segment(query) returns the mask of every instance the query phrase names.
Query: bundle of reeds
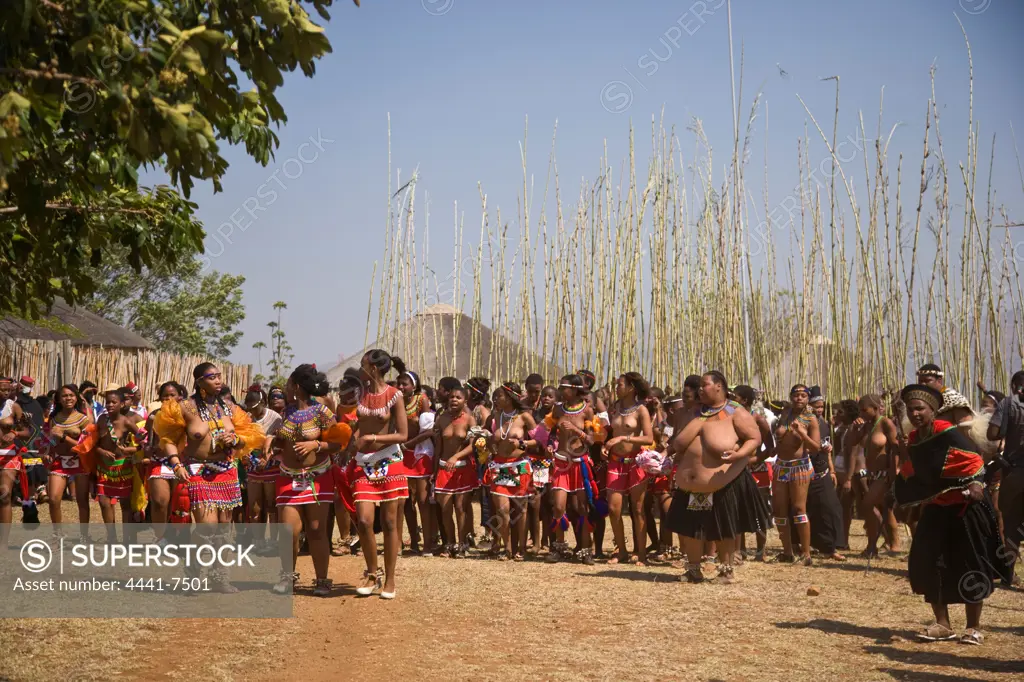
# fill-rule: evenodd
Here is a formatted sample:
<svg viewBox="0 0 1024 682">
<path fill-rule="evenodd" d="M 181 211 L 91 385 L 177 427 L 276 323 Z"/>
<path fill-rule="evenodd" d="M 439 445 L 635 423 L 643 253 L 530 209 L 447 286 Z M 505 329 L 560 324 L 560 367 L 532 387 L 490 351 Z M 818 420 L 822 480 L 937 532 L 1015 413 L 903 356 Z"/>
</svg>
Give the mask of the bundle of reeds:
<svg viewBox="0 0 1024 682">
<path fill-rule="evenodd" d="M 738 106 L 731 162 L 720 176 L 699 118 L 690 125 L 695 150 L 687 160 L 677 134 L 652 118 L 652 147 L 645 178 L 638 177 L 633 128 L 629 132 L 629 156 L 624 174 L 615 178 L 606 149 L 595 181 L 583 182 L 573 203 L 564 203 L 553 150 L 538 205 L 524 137 L 517 225 L 510 227 L 495 210 L 495 223 L 482 187 L 479 243 L 466 242 L 463 213 L 455 205 L 453 271 L 442 278 L 429 262 L 429 201 L 417 258 L 416 174 L 390 197 L 383 266 L 370 295 L 370 311 L 377 305 L 377 331 L 416 366 L 434 358 L 448 369 L 456 367 L 459 316 L 450 330 L 436 330 L 432 342 L 385 335 L 424 307 L 440 301 L 469 312 L 474 329 L 470 370 L 503 381 L 547 368 L 591 368 L 603 381 L 629 370 L 641 371 L 657 385 L 679 388 L 685 375 L 717 367 L 732 381 L 753 383 L 778 396 L 798 381 L 821 384 L 832 398 L 902 387 L 924 361 L 944 366 L 948 383 L 970 396 L 976 380 L 1001 386 L 1024 357 L 1024 298 L 1009 228 L 1018 226 L 993 199 L 991 170 L 996 146 L 993 138 L 984 186 L 979 186 L 979 127 L 973 118 L 973 66 L 967 42 L 967 58 L 971 69 L 967 160 L 947 163 L 934 87 L 924 112 L 921 163 L 887 154 L 895 128 L 884 128 L 880 101 L 877 128 L 870 138 L 862 114 L 857 125 L 862 140 L 863 181 L 836 157 L 841 81 L 834 76 L 836 104 L 831 131 L 825 131 L 805 104 L 808 122 L 797 149 L 800 186 L 784 203 L 784 218 L 769 204 L 767 144 L 761 202 L 745 189 L 746 160 L 758 126 L 768 140 L 768 105 L 755 93 L 743 126 Z M 496 333 L 486 358 L 476 330 L 485 323 Z M 831 171 L 823 183 L 811 168 L 823 151 Z M 904 173 L 920 174 L 916 192 L 906 191 Z"/>
</svg>

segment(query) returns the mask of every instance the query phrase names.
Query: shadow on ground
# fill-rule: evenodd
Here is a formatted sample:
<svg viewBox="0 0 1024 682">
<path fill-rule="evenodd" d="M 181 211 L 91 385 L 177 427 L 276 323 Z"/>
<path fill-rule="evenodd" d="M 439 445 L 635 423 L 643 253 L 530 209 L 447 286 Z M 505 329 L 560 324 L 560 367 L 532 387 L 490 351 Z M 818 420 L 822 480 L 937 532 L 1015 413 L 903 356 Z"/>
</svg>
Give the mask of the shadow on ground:
<svg viewBox="0 0 1024 682">
<path fill-rule="evenodd" d="M 981 657 L 963 656 L 941 651 L 924 649 L 930 644 L 922 644 L 920 649 L 909 651 L 887 646 L 869 646 L 863 647 L 866 653 L 881 655 L 893 661 L 910 665 L 941 666 L 994 673 L 1024 673 L 1024 661 L 1018 660 L 1004 660 Z"/>
<path fill-rule="evenodd" d="M 904 639 L 914 639 L 917 632 L 884 627 L 874 627 L 862 626 L 840 621 L 825 619 L 816 619 L 811 621 L 799 622 L 775 622 L 775 626 L 781 629 L 812 629 L 828 633 L 856 636 L 871 639 L 880 644 L 885 644 L 891 642 L 893 637 L 900 637 Z"/>
</svg>

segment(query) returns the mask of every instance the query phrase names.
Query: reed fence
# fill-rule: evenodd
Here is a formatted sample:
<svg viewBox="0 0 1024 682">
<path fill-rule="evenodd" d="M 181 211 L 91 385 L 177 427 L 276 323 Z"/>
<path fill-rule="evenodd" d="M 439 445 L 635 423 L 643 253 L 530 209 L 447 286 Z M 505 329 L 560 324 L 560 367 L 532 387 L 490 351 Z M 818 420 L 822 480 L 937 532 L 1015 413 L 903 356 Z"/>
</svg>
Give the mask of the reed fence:
<svg viewBox="0 0 1024 682">
<path fill-rule="evenodd" d="M 209 359 L 203 356 L 183 355 L 144 349 L 130 349 L 93 346 L 77 346 L 68 341 L 52 341 L 11 338 L 0 338 L 0 375 L 18 378 L 27 374 L 36 380 L 35 394 L 43 394 L 66 383 L 80 383 L 88 379 L 101 388 L 112 383 L 122 387 L 132 380 L 141 388 L 143 402 L 156 401 L 158 385 L 166 381 L 175 380 L 190 388 L 193 384 L 192 371 L 195 366 Z M 251 366 L 219 362 L 225 382 L 239 398 L 251 383 L 252 371 Z"/>
</svg>

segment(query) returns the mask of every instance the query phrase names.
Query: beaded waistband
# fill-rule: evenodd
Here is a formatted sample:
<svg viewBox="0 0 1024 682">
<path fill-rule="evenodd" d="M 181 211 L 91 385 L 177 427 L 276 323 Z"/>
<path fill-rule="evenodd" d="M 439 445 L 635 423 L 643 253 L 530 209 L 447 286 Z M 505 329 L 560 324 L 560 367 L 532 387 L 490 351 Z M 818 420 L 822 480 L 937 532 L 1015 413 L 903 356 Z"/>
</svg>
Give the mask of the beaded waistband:
<svg viewBox="0 0 1024 682">
<path fill-rule="evenodd" d="M 583 457 L 573 457 L 559 453 L 555 453 L 554 456 L 556 459 L 567 462 L 577 463 L 582 461 Z"/>
<path fill-rule="evenodd" d="M 319 464 L 309 467 L 293 469 L 280 463 L 280 469 L 281 473 L 295 479 L 313 479 L 321 475 L 329 470 L 333 463 L 331 459 L 327 459 Z"/>
</svg>

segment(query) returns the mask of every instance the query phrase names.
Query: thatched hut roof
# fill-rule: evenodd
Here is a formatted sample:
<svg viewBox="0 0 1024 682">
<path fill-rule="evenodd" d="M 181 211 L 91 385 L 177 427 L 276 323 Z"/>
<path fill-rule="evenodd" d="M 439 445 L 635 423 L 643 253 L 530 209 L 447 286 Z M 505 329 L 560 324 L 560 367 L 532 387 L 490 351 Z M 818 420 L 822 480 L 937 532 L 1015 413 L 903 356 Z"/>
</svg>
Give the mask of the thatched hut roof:
<svg viewBox="0 0 1024 682">
<path fill-rule="evenodd" d="M 463 380 L 476 375 L 488 377 L 494 381 L 509 380 L 522 381 L 527 374 L 537 372 L 550 381 L 561 375 L 562 370 L 516 342 L 504 337 L 450 305 L 436 304 L 422 311 L 381 336 L 368 346 L 348 356 L 327 372 L 328 379 L 336 385 L 347 367 L 358 367 L 363 355 L 370 349 L 380 348 L 403 358 L 409 368 L 417 373 L 424 384 L 435 384 L 442 376 L 455 376 Z"/>
<path fill-rule="evenodd" d="M 153 344 L 141 336 L 95 314 L 83 308 L 73 308 L 61 299 L 56 299 L 47 317 L 36 322 L 12 317 L 0 317 L 0 338 L 52 341 L 68 340 L 73 346 L 101 346 L 111 348 L 140 349 L 154 349 Z"/>
</svg>

